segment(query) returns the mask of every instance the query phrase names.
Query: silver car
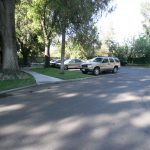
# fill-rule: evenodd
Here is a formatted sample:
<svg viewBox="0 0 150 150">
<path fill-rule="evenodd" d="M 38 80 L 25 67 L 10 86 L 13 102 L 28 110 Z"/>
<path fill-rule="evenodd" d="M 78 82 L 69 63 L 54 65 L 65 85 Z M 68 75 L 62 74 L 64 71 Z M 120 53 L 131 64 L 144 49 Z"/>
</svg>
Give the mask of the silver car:
<svg viewBox="0 0 150 150">
<path fill-rule="evenodd" d="M 80 70 L 83 72 L 81 73 L 87 74 L 85 73 L 91 72 L 95 75 L 99 75 L 101 73 L 99 72 L 106 71 L 112 71 L 113 73 L 117 73 L 119 68 L 120 68 L 120 62 L 118 58 L 114 57 L 96 57 L 92 59 L 87 61 L 87 62 L 82 64 Z"/>
<path fill-rule="evenodd" d="M 67 69 L 65 70 L 70 69 L 79 69 L 81 64 L 82 64 L 82 61 L 79 59 L 69 59 L 65 61 L 64 64 L 64 69 Z"/>
<path fill-rule="evenodd" d="M 53 67 L 54 67 L 58 68 L 60 63 L 61 63 L 61 60 L 59 59 L 54 59 L 56 60 L 51 60 L 50 62 L 50 66 Z"/>
</svg>

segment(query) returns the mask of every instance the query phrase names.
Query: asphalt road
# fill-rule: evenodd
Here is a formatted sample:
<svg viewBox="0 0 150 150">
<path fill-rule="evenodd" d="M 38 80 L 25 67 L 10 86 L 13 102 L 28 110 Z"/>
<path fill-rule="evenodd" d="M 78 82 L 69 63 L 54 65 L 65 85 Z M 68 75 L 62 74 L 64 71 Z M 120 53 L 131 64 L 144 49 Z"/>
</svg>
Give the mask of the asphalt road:
<svg viewBox="0 0 150 150">
<path fill-rule="evenodd" d="M 6 94 L 0 95 L 0 150 L 150 150 L 150 68 L 145 68 L 123 67 L 118 74 L 103 74 L 95 78 L 78 81 L 56 84 L 42 85 L 35 87 Z"/>
</svg>

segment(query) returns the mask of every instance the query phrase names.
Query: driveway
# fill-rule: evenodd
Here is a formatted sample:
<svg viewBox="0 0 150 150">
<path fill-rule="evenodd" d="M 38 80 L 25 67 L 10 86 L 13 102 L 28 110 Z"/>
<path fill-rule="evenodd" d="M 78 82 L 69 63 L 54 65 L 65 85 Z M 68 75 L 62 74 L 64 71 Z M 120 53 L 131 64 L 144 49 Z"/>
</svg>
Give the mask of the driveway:
<svg viewBox="0 0 150 150">
<path fill-rule="evenodd" d="M 123 67 L 118 74 L 104 74 L 95 78 L 79 81 L 62 83 L 58 84 L 41 85 L 27 89 L 18 91 L 11 93 L 0 95 L 0 150 L 150 150 L 150 73 L 150 68 Z"/>
</svg>

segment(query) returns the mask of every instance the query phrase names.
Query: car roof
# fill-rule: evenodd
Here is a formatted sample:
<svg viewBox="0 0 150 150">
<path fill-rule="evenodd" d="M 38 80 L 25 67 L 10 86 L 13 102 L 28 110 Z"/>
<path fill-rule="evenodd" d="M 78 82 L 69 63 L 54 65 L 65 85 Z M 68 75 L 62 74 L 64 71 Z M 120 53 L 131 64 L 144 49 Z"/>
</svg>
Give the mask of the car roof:
<svg viewBox="0 0 150 150">
<path fill-rule="evenodd" d="M 117 57 L 109 56 L 97 56 L 93 58 L 110 58 L 119 59 Z"/>
<path fill-rule="evenodd" d="M 93 57 L 96 58 L 109 58 L 106 56 L 96 56 L 98 57 Z"/>
</svg>

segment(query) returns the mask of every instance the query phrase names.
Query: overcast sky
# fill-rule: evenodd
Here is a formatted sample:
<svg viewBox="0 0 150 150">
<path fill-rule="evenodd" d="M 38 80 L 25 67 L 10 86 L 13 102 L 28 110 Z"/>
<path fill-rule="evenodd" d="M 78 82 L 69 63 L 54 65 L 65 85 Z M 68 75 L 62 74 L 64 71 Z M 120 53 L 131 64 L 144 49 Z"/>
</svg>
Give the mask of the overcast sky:
<svg viewBox="0 0 150 150">
<path fill-rule="evenodd" d="M 143 32 L 142 23 L 143 18 L 140 11 L 141 11 L 141 7 L 140 6 L 141 2 L 146 1 L 144 0 L 115 0 L 116 6 L 117 6 L 115 10 L 115 11 L 110 14 L 107 15 L 107 18 L 106 16 L 101 18 L 98 24 L 98 28 L 100 32 L 100 37 L 101 35 L 105 35 L 109 32 L 110 28 L 112 28 L 114 33 L 115 38 L 118 42 L 122 43 L 124 40 L 129 39 L 136 35 L 137 35 Z"/>
</svg>

